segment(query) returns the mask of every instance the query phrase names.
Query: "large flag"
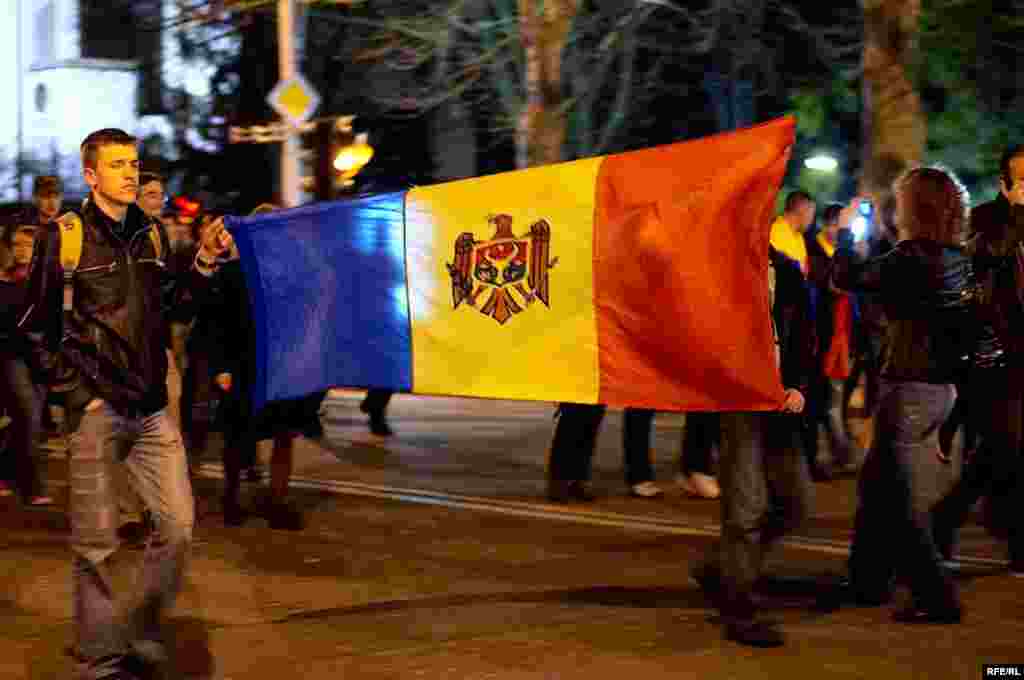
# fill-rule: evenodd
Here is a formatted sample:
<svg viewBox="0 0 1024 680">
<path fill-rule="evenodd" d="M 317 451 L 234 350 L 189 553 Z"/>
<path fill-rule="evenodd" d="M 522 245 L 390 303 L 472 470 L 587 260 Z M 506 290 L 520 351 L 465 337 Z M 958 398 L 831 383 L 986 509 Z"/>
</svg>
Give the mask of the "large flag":
<svg viewBox="0 0 1024 680">
<path fill-rule="evenodd" d="M 760 126 L 683 143 L 384 194 L 227 220 L 240 249 L 256 323 L 255 403 L 297 396 L 334 386 L 377 387 L 421 394 L 587 403 L 687 411 L 774 410 L 783 402 L 783 390 L 776 365 L 768 296 L 768 249 L 771 214 L 794 140 L 794 119 L 784 118 Z"/>
</svg>

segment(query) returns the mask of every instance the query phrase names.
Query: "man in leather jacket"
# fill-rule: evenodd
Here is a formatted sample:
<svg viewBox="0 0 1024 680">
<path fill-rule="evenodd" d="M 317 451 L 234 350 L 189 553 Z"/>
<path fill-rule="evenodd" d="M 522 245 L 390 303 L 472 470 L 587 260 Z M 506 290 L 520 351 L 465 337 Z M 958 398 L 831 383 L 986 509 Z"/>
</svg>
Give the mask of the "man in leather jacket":
<svg viewBox="0 0 1024 680">
<path fill-rule="evenodd" d="M 969 245 L 978 284 L 981 321 L 968 383 L 969 414 L 982 442 L 964 469 L 961 479 L 932 511 L 934 531 L 939 550 L 948 560 L 953 552 L 956 532 L 965 522 L 972 507 L 979 498 L 988 496 L 993 523 L 1005 531 L 1009 549 L 1010 573 L 1024 578 L 1024 514 L 1020 506 L 1024 495 L 1024 363 L 1021 359 L 1024 348 L 1024 144 L 1007 149 L 1001 161 L 1000 195 L 993 201 L 979 206 L 972 211 L 971 226 L 974 234 Z"/>
<path fill-rule="evenodd" d="M 194 520 L 194 505 L 181 436 L 167 414 L 166 309 L 187 294 L 202 294 L 214 269 L 216 256 L 228 248 L 231 240 L 222 227 L 210 230 L 190 271 L 177 276 L 166 269 L 164 259 L 169 253 L 166 232 L 158 226 L 161 248 L 150 235 L 155 223 L 136 206 L 139 174 L 137 140 L 119 129 L 105 129 L 90 134 L 81 145 L 83 172 L 91 191 L 81 213 L 83 247 L 76 268 L 66 273 L 61 262 L 61 234 L 73 233 L 66 216 L 40 230 L 33 261 L 22 328 L 30 335 L 37 358 L 52 380 L 75 381 L 86 402 L 85 413 L 70 443 L 70 512 L 76 654 L 86 667 L 83 677 L 132 679 L 146 670 L 142 659 L 162 656 L 158 615 L 172 603 L 181 582 Z M 113 473 L 120 463 L 136 492 L 154 517 L 156 533 L 147 548 L 141 580 L 143 591 L 138 608 L 123 619 L 118 613 L 106 563 L 117 549 L 118 499 Z M 71 286 L 65 286 L 64 273 L 71 275 Z"/>
</svg>

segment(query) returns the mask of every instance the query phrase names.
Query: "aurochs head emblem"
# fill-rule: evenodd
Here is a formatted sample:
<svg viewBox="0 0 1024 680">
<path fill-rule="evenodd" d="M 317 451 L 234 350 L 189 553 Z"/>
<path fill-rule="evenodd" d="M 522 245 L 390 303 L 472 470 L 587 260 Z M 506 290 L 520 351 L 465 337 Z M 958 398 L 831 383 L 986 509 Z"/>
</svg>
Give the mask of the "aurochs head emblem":
<svg viewBox="0 0 1024 680">
<path fill-rule="evenodd" d="M 464 302 L 503 324 L 537 299 L 550 308 L 549 270 L 557 264 L 557 258 L 549 261 L 550 227 L 546 219 L 535 222 L 526 234 L 517 237 L 512 231 L 513 217 L 501 214 L 489 218 L 488 222 L 496 227 L 494 236 L 490 240 L 476 241 L 472 232 L 463 232 L 455 241 L 454 263 L 446 264 L 452 281 L 453 309 L 457 308 Z"/>
</svg>

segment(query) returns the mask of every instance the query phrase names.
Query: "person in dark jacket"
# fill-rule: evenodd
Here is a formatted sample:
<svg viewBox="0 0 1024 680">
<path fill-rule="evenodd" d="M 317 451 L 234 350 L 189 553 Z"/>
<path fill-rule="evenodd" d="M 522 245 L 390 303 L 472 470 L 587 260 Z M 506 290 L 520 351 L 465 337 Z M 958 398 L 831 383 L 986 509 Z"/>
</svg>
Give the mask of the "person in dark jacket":
<svg viewBox="0 0 1024 680">
<path fill-rule="evenodd" d="M 771 622 L 759 618 L 753 594 L 767 552 L 783 536 L 798 527 L 809 515 L 813 494 L 808 465 L 801 449 L 801 414 L 813 363 L 813 331 L 811 323 L 809 291 L 798 263 L 771 248 L 769 264 L 770 313 L 772 317 L 781 381 L 785 389 L 785 400 L 778 413 L 720 413 L 721 444 L 719 468 L 722 526 L 720 542 L 710 548 L 701 564 L 693 572 L 693 577 L 720 610 L 726 638 L 748 646 L 773 647 L 784 644 L 784 637 Z"/>
<path fill-rule="evenodd" d="M 34 227 L 26 223 L 28 215 L 13 215 L 0 233 L 0 411 L 8 420 L 0 447 L 0 489 L 7 488 L 8 481 L 27 504 L 35 506 L 52 504 L 52 499 L 45 494 L 36 455 L 41 433 L 41 413 L 44 406 L 45 387 L 42 378 L 30 363 L 32 355 L 30 343 L 17 326 L 25 297 L 25 279 L 32 250 Z"/>
<path fill-rule="evenodd" d="M 815 368 L 811 380 L 808 421 L 809 432 L 804 441 L 812 476 L 817 482 L 831 478 L 833 471 L 854 468 L 860 463 L 862 452 L 857 442 L 848 435 L 841 404 L 843 383 L 852 371 L 851 363 L 856 317 L 856 311 L 853 296 L 849 293 L 835 289 L 830 280 L 831 263 L 835 251 L 841 205 L 832 203 L 822 212 L 822 228 L 807 240 L 808 264 L 808 278 L 812 294 L 816 332 Z M 827 466 L 818 459 L 818 431 L 823 428 L 828 437 L 831 465 Z"/>
<path fill-rule="evenodd" d="M 918 167 L 909 171 L 894 184 L 897 227 L 902 239 L 888 255 L 867 261 L 854 252 L 852 234 L 846 227 L 841 232 L 832 275 L 833 284 L 844 290 L 875 290 L 885 305 L 888 322 L 887 352 L 881 372 L 882 382 L 872 444 L 859 479 L 855 532 L 848 565 L 849 577 L 827 596 L 826 609 L 845 602 L 874 607 L 890 600 L 897 568 L 908 581 L 912 596 L 910 605 L 894 613 L 895 620 L 908 623 L 958 623 L 962 615 L 956 590 L 943 565 L 933 537 L 930 511 L 942 466 L 937 457 L 937 431 L 952 409 L 956 380 L 962 369 L 963 357 L 973 351 L 973 280 L 970 261 L 961 244 L 967 225 L 968 196 L 954 175 L 938 168 Z M 841 222 L 847 226 L 860 206 L 857 198 L 844 211 Z"/>
<path fill-rule="evenodd" d="M 225 482 L 223 505 L 225 523 L 231 527 L 243 524 L 247 515 L 239 500 L 241 470 L 259 441 L 269 439 L 273 441 L 270 465 L 270 490 L 262 509 L 272 529 L 301 530 L 305 523 L 300 511 L 287 501 L 287 496 L 293 463 L 294 439 L 298 434 L 312 431 L 318 422 L 320 405 L 326 393 L 319 392 L 293 399 L 272 401 L 255 413 L 251 401 L 251 387 L 255 378 L 256 335 L 245 275 L 237 255 L 224 264 L 218 274 L 219 298 L 222 304 L 218 336 L 211 344 L 211 371 L 217 384 L 225 395 L 223 404 L 225 440 L 224 458 Z M 277 208 L 265 204 L 255 209 L 254 214 L 269 212 Z"/>
<path fill-rule="evenodd" d="M 970 246 L 979 287 L 981 318 L 979 338 L 965 396 L 967 414 L 980 438 L 980 444 L 968 462 L 958 483 L 933 509 L 933 524 L 940 551 L 947 559 L 954 552 L 956 532 L 965 522 L 973 505 L 982 497 L 988 497 L 990 528 L 1005 536 L 1008 542 L 1011 574 L 1024 578 L 1024 515 L 1021 505 L 1024 494 L 1024 329 L 1024 146 L 1014 146 L 1005 151 L 1001 163 L 1000 194 L 994 201 L 978 206 L 972 213 L 972 229 L 975 234 Z"/>
<path fill-rule="evenodd" d="M 76 235 L 73 218 L 66 216 L 42 229 L 37 239 L 21 327 L 31 338 L 35 357 L 51 381 L 75 381 L 87 397 L 84 416 L 71 439 L 69 457 L 71 537 L 74 605 L 75 653 L 83 662 L 86 678 L 133 678 L 142 658 L 161 654 L 160 612 L 172 603 L 181 583 L 194 520 L 194 504 L 181 436 L 165 411 L 167 405 L 166 310 L 188 294 L 203 294 L 216 268 L 215 258 L 230 246 L 230 237 L 222 226 L 208 231 L 195 261 L 185 273 L 169 272 L 162 258 L 169 252 L 166 233 L 136 206 L 139 174 L 137 139 L 119 129 L 103 129 L 88 135 L 80 148 L 84 177 L 91 190 L 81 212 L 82 250 L 76 267 L 65 272 L 61 255 L 62 234 Z M 143 562 L 139 603 L 125 618 L 120 615 L 106 564 L 117 548 L 118 500 L 114 474 L 119 465 L 155 520 L 155 534 Z M 158 242 L 149 236 L 157 228 Z"/>
</svg>

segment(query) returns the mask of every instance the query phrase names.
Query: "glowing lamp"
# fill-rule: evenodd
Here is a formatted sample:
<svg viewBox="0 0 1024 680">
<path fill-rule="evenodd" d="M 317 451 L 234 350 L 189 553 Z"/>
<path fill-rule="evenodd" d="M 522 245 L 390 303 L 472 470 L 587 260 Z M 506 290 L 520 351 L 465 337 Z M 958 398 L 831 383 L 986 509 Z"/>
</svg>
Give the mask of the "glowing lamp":
<svg viewBox="0 0 1024 680">
<path fill-rule="evenodd" d="M 333 166 L 340 174 L 340 178 L 344 184 L 351 184 L 354 177 L 371 159 L 374 154 L 374 150 L 368 143 L 366 133 L 359 133 L 353 143 L 342 148 L 334 159 Z"/>
<path fill-rule="evenodd" d="M 835 172 L 838 167 L 838 162 L 834 157 L 823 154 L 818 154 L 804 160 L 804 164 L 808 169 L 824 172 Z"/>
</svg>

